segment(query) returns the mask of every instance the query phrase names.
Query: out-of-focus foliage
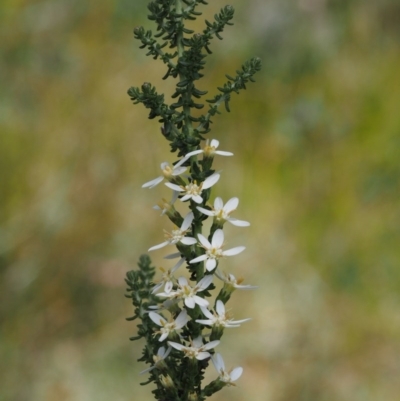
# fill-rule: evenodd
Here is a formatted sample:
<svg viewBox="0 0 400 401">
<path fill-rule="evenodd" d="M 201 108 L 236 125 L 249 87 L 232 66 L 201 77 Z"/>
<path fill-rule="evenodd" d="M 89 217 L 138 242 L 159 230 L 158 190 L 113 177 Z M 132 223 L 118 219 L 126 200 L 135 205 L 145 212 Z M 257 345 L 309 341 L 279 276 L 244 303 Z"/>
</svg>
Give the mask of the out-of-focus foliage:
<svg viewBox="0 0 400 401">
<path fill-rule="evenodd" d="M 216 42 L 205 71 L 210 89 L 221 84 L 248 56 L 259 55 L 265 67 L 250 90 L 232 98 L 231 111 L 216 118 L 209 136 L 221 139 L 221 148 L 235 152 L 235 159 L 218 161 L 223 171 L 217 193 L 242 199 L 237 216 L 253 222 L 248 231 L 229 229 L 230 243 L 246 243 L 248 250 L 233 261 L 223 260 L 226 269 L 261 287 L 256 293 L 236 293 L 235 317 L 255 317 L 251 323 L 227 334 L 224 355 L 234 354 L 227 363 L 241 360 L 246 371 L 237 386 L 214 399 L 294 400 L 397 401 L 400 390 L 400 210 L 399 203 L 400 161 L 400 5 L 394 0 L 370 2 L 351 0 L 235 0 L 230 3 L 237 9 L 235 25 L 224 33 L 224 42 Z M 105 400 L 152 399 L 149 390 L 139 387 L 139 347 L 127 340 L 136 330 L 123 318 L 131 314 L 129 302 L 123 298 L 125 272 L 133 267 L 140 254 L 162 239 L 161 226 L 168 223 L 150 208 L 162 196 L 168 196 L 168 189 L 140 190 L 141 184 L 158 175 L 160 161 L 174 161 L 155 121 L 148 121 L 145 110 L 132 106 L 125 90 L 148 81 L 168 92 L 171 88 L 159 78 L 166 73 L 161 64 L 143 56 L 131 32 L 136 25 L 148 26 L 145 1 L 111 0 L 56 0 L 46 1 L 2 0 L 0 7 L 0 308 L 0 369 L 2 380 L 0 400 Z M 210 3 L 205 18 L 213 15 L 224 3 L 218 0 Z M 201 18 L 194 28 L 202 29 Z"/>
</svg>

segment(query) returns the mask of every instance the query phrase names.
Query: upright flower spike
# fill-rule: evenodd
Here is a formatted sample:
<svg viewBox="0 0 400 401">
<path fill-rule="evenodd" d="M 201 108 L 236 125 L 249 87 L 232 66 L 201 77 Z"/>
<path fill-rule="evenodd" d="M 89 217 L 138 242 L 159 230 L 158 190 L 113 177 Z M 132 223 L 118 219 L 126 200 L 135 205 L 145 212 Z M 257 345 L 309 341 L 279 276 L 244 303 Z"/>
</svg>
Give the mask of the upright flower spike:
<svg viewBox="0 0 400 401">
<path fill-rule="evenodd" d="M 231 275 L 224 277 L 217 270 L 221 257 L 235 255 L 245 250 L 243 246 L 225 250 L 223 229 L 225 222 L 241 227 L 248 226 L 248 222 L 231 217 L 239 204 L 238 198 L 231 198 L 224 204 L 221 198 L 216 196 L 212 207 L 205 205 L 220 178 L 220 174 L 213 164 L 217 155 L 223 157 L 234 155 L 230 152 L 219 149 L 219 139 L 205 139 L 222 104 L 228 112 L 232 95 L 244 89 L 261 66 L 259 58 L 253 58 L 237 70 L 234 76 L 226 75 L 227 81 L 220 86 L 216 95 L 204 101 L 207 91 L 199 90 L 206 57 L 211 53 L 210 46 L 214 37 L 221 39 L 225 27 L 232 24 L 234 10 L 232 6 L 226 6 L 196 34 L 187 26 L 200 15 L 199 8 L 208 4 L 206 0 L 149 0 L 149 19 L 156 24 L 157 31 L 155 35 L 149 30 L 139 26 L 134 29 L 134 36 L 149 55 L 165 64 L 166 72 L 164 79 L 177 80 L 172 94 L 158 93 L 155 87 L 146 81 L 139 87 L 129 88 L 128 93 L 134 103 L 142 103 L 149 113 L 150 120 L 161 122 L 161 134 L 169 143 L 171 152 L 176 153 L 178 161 L 171 165 L 166 162 L 161 163 L 161 176 L 143 184 L 143 188 L 153 188 L 162 182 L 173 191 L 172 198 L 169 202 L 164 198 L 155 208 L 175 225 L 171 232 L 165 232 L 165 241 L 149 248 L 149 252 L 168 246 L 176 247 L 165 259 L 179 259 L 172 269 L 162 269 L 162 277 L 158 282 L 154 280 L 155 270 L 146 254 L 140 258 L 138 271 L 128 272 L 127 277 L 128 291 L 134 307 L 134 316 L 128 320 L 140 319 L 137 336 L 130 339 L 144 339 L 145 345 L 140 360 L 151 366 L 143 372 L 150 372 L 148 383 L 155 383 L 154 396 L 157 401 L 173 400 L 202 401 L 227 385 L 231 385 L 242 373 L 241 367 L 226 371 L 222 357 L 217 354 L 212 360 L 218 372 L 219 378 L 204 386 L 203 380 L 208 363 L 221 339 L 225 327 L 236 327 L 248 319 L 234 320 L 229 316 L 225 305 L 234 289 L 250 289 Z M 214 273 L 225 282 L 219 294 L 213 284 Z M 186 270 L 177 278 L 173 275 L 183 264 Z M 211 227 L 203 223 L 208 217 L 214 218 Z M 167 343 L 169 347 L 159 347 L 161 342 Z M 202 110 L 204 105 L 208 105 L 204 114 Z"/>
<path fill-rule="evenodd" d="M 189 262 L 190 264 L 197 263 L 202 261 L 206 261 L 206 270 L 210 271 L 214 270 L 217 265 L 217 261 L 224 256 L 231 256 L 236 255 L 240 253 L 245 250 L 245 247 L 243 246 L 236 247 L 229 250 L 223 251 L 222 249 L 224 241 L 224 235 L 222 229 L 217 229 L 214 234 L 211 243 L 201 234 L 197 234 L 202 247 L 207 251 L 202 255 L 195 258 Z"/>
</svg>

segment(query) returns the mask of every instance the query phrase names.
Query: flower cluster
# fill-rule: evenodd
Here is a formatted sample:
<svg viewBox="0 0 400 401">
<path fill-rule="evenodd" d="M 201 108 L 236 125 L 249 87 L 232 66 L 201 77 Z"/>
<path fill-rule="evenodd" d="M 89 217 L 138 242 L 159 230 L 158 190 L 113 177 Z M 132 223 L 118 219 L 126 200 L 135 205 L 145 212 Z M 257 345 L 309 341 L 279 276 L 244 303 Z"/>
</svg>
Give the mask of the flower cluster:
<svg viewBox="0 0 400 401">
<path fill-rule="evenodd" d="M 170 203 L 163 200 L 158 208 L 164 210 L 172 222 L 182 222 L 170 231 L 164 231 L 165 242 L 149 247 L 149 251 L 159 250 L 169 245 L 174 245 L 178 252 L 164 256 L 167 260 L 180 258 L 171 269 L 160 268 L 162 275 L 159 281 L 151 287 L 151 292 L 159 302 L 157 305 L 150 305 L 148 311 L 149 318 L 155 326 L 152 334 L 163 346 L 155 350 L 152 359 L 155 363 L 143 372 L 153 372 L 154 369 L 168 373 L 168 377 L 173 377 L 168 371 L 168 362 L 171 357 L 186 359 L 191 360 L 200 371 L 206 366 L 203 361 L 212 361 L 219 375 L 217 380 L 205 388 L 213 391 L 231 384 L 241 376 L 243 370 L 240 366 L 230 371 L 226 371 L 222 356 L 214 353 L 214 349 L 219 343 L 225 328 L 234 328 L 251 319 L 234 320 L 226 310 L 226 303 L 235 289 L 251 289 L 257 287 L 240 285 L 232 274 L 221 273 L 219 266 L 223 258 L 237 255 L 246 249 L 243 245 L 224 250 L 224 223 L 228 222 L 239 227 L 245 227 L 251 225 L 247 221 L 239 220 L 231 216 L 238 206 L 239 200 L 235 197 L 224 203 L 220 197 L 215 197 L 213 204 L 208 204 L 210 192 L 204 192 L 214 186 L 221 176 L 210 169 L 215 155 L 232 156 L 231 152 L 217 150 L 219 142 L 213 138 L 212 142 L 207 141 L 204 148 L 192 151 L 171 167 L 165 162 L 161 164 L 162 176 L 145 183 L 143 188 L 152 188 L 166 179 L 165 186 L 173 191 Z M 214 277 L 224 283 L 213 304 L 210 300 L 211 290 L 215 288 Z M 203 171 L 206 178 L 202 181 L 198 181 L 193 177 L 195 170 L 204 165 L 209 167 Z M 179 200 L 190 208 L 183 217 L 175 208 L 174 203 Z M 209 236 L 202 234 L 203 222 L 212 217 Z M 178 274 L 178 270 L 185 262 L 191 278 L 185 277 L 184 272 Z M 184 176 L 188 169 L 192 174 Z M 203 156 L 202 160 L 196 159 L 199 155 Z"/>
</svg>

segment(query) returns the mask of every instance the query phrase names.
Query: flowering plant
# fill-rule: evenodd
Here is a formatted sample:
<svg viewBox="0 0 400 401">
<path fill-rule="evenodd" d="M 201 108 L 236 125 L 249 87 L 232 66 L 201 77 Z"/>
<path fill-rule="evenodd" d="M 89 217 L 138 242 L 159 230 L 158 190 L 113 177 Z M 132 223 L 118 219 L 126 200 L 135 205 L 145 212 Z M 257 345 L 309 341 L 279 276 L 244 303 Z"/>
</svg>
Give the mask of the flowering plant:
<svg viewBox="0 0 400 401">
<path fill-rule="evenodd" d="M 155 0 L 148 5 L 150 19 L 156 23 L 158 32 L 154 35 L 142 27 L 135 28 L 134 35 L 154 59 L 161 59 L 168 69 L 163 79 L 171 77 L 177 79 L 175 91 L 171 97 L 177 101 L 169 105 L 150 83 L 145 83 L 139 88 L 132 87 L 127 91 L 134 103 L 141 103 L 150 110 L 149 119 L 158 118 L 162 125 L 161 133 L 170 142 L 171 152 L 177 152 L 177 161 L 171 165 L 167 161 L 161 164 L 162 175 L 143 184 L 143 188 L 153 188 L 165 180 L 165 186 L 172 190 L 172 198 L 170 202 L 163 199 L 156 208 L 169 218 L 176 227 L 170 232 L 165 232 L 165 241 L 148 248 L 153 252 L 173 244 L 177 252 L 166 256 L 167 261 L 178 257 L 178 262 L 169 269 L 161 268 L 162 274 L 160 281 L 155 281 L 155 270 L 147 254 L 140 257 L 138 270 L 127 273 L 128 297 L 132 299 L 135 315 L 127 320 L 140 319 L 137 335 L 130 340 L 144 338 L 146 342 L 140 360 L 151 365 L 141 373 L 149 373 L 149 380 L 143 384 L 153 382 L 157 385 L 153 392 L 157 400 L 203 400 L 227 385 L 232 385 L 241 376 L 243 369 L 239 366 L 227 372 L 221 354 L 215 354 L 214 348 L 219 345 L 225 328 L 237 327 L 249 319 L 235 320 L 227 313 L 225 306 L 234 290 L 256 288 L 249 285 L 244 285 L 231 274 L 223 273 L 219 267 L 222 258 L 238 254 L 246 248 L 242 246 L 224 250 L 224 222 L 240 227 L 249 226 L 248 222 L 237 219 L 231 216 L 239 204 L 238 198 L 232 198 L 225 203 L 218 196 L 210 206 L 211 189 L 222 175 L 213 169 L 214 156 L 233 156 L 231 152 L 220 150 L 218 139 L 205 140 L 204 135 L 210 131 L 211 118 L 217 114 L 219 106 L 223 103 L 228 112 L 231 94 L 246 88 L 246 84 L 261 67 L 259 58 L 254 58 L 244 64 L 235 77 L 227 76 L 228 81 L 218 89 L 220 93 L 208 100 L 209 108 L 206 114 L 192 113 L 205 107 L 199 101 L 207 92 L 199 89 L 196 84 L 203 77 L 204 59 L 211 52 L 209 46 L 214 37 L 222 39 L 220 35 L 226 25 L 232 25 L 234 8 L 226 5 L 216 16 L 213 22 L 206 21 L 206 28 L 200 33 L 195 33 L 185 25 L 186 21 L 195 19 L 201 14 L 197 9 L 198 5 L 207 4 L 205 0 Z M 203 387 L 204 371 L 212 361 L 219 376 L 207 385 Z M 212 302 L 215 277 L 224 284 Z M 178 200 L 189 209 L 182 215 L 174 206 Z M 203 234 L 203 222 L 212 217 L 208 235 Z M 181 267 L 185 264 L 187 273 L 186 278 Z M 163 50 L 169 44 L 170 54 Z M 181 274 L 175 274 L 181 268 Z"/>
</svg>

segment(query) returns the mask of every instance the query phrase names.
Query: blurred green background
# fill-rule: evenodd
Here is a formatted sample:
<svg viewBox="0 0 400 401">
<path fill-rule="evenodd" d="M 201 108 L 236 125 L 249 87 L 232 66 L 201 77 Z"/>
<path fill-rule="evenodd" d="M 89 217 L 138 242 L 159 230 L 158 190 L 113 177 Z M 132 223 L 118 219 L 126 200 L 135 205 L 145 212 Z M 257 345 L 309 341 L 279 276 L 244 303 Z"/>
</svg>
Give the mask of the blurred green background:
<svg viewBox="0 0 400 401">
<path fill-rule="evenodd" d="M 236 388 L 225 389 L 213 398 L 217 401 L 251 399 L 255 401 L 397 401 L 400 393 L 400 209 L 399 204 L 400 150 L 400 3 L 395 0 L 367 1 L 345 0 L 231 0 L 237 11 L 235 26 L 224 32 L 225 41 L 215 41 L 201 89 L 209 89 L 211 98 L 227 73 L 232 75 L 244 60 L 256 55 L 262 58 L 264 68 L 246 92 L 232 98 L 231 112 L 216 117 L 210 137 L 221 140 L 221 149 L 235 152 L 235 158 L 216 158 L 216 166 L 224 172 L 213 193 L 226 200 L 235 195 L 242 201 L 235 217 L 253 222 L 250 228 L 227 227 L 226 236 L 231 246 L 247 245 L 247 251 L 222 263 L 226 270 L 261 288 L 254 292 L 235 292 L 231 305 L 237 318 L 253 317 L 253 321 L 226 333 L 219 348 L 228 366 L 241 365 L 246 369 Z M 127 340 L 135 333 L 135 324 L 123 320 L 132 313 L 129 301 L 124 298 L 124 275 L 150 246 L 162 242 L 162 229 L 171 225 L 151 208 L 161 197 L 169 197 L 169 191 L 161 185 L 150 191 L 141 189 L 141 184 L 159 175 L 159 162 L 175 160 L 155 121 L 149 121 L 142 106 L 132 106 L 125 90 L 149 81 L 169 94 L 174 83 L 160 81 L 165 70 L 162 64 L 144 56 L 131 32 L 136 25 L 154 28 L 146 18 L 146 0 L 56 0 L 46 1 L 2 0 L 0 7 L 0 364 L 0 401 L 23 401 L 152 400 L 151 386 L 140 387 L 138 372 L 145 367 L 136 362 L 143 344 Z M 225 2 L 213 0 L 194 26 L 201 30 L 204 18 L 210 19 Z M 162 251 L 153 253 L 154 265 L 163 266 Z M 208 378 L 216 376 L 211 366 Z"/>
</svg>

